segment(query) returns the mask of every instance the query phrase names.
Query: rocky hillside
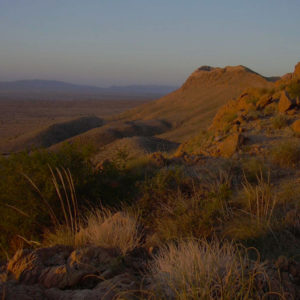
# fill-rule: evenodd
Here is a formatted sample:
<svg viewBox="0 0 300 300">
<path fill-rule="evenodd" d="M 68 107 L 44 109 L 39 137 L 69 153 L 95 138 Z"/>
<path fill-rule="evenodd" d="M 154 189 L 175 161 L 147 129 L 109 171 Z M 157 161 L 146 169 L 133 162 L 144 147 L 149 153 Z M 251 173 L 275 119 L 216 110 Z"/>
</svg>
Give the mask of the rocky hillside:
<svg viewBox="0 0 300 300">
<path fill-rule="evenodd" d="M 229 99 L 237 97 L 246 87 L 273 88 L 273 79 L 269 79 L 262 76 L 243 66 L 216 68 L 203 66 L 191 74 L 181 88 L 158 100 L 142 106 L 123 114 L 123 118 L 128 119 L 162 119 L 172 124 L 172 129 L 161 136 L 161 137 L 180 142 L 192 136 L 200 129 L 206 128 L 207 124 L 211 121 L 219 107 L 223 105 Z"/>
<path fill-rule="evenodd" d="M 31 233 L 24 232 L 25 237 L 13 236 L 24 243 L 13 255 L 5 260 L 0 268 L 0 295 L 5 299 L 146 299 L 150 300 L 213 299 L 280 299 L 295 300 L 300 299 L 300 139 L 300 63 L 293 73 L 284 76 L 275 83 L 265 86 L 266 79 L 262 79 L 262 85 L 248 88 L 219 108 L 207 130 L 198 130 L 196 135 L 180 145 L 175 154 L 166 154 L 160 149 L 161 144 L 173 149 L 176 145 L 152 136 L 166 131 L 171 124 L 151 120 L 118 122 L 116 127 L 109 129 L 108 124 L 90 132 L 100 132 L 110 140 L 104 146 L 103 155 L 108 158 L 89 173 L 91 191 L 100 185 L 101 205 L 91 207 L 91 200 L 81 203 L 85 209 L 79 210 L 70 173 L 56 169 L 57 175 L 52 171 L 52 177 L 65 216 L 37 233 L 38 241 L 31 240 Z M 222 73 L 239 72 L 252 78 L 259 76 L 243 67 L 225 70 L 206 67 L 200 71 L 222 78 Z M 113 145 L 117 151 L 123 144 L 138 148 L 143 160 L 137 159 L 138 154 L 132 150 L 131 157 L 122 154 L 121 164 L 111 155 Z M 109 201 L 113 194 L 120 194 L 127 201 L 115 206 Z M 26 212 L 18 210 L 13 203 L 9 208 L 30 218 Z M 154 154 L 144 153 L 155 143 Z M 54 202 L 53 211 L 59 207 L 59 202 Z"/>
<path fill-rule="evenodd" d="M 279 148 L 279 144 L 286 145 L 298 141 L 300 118 L 300 90 L 299 86 L 300 76 L 299 68 L 300 64 L 295 67 L 295 72 L 284 76 L 277 82 L 275 87 L 268 89 L 257 89 L 249 88 L 236 99 L 231 100 L 218 110 L 210 126 L 207 131 L 203 131 L 196 137 L 182 144 L 178 152 L 179 156 L 180 151 L 209 156 L 216 156 L 231 157 L 235 155 L 259 154 L 265 157 L 269 157 L 273 149 Z"/>
</svg>

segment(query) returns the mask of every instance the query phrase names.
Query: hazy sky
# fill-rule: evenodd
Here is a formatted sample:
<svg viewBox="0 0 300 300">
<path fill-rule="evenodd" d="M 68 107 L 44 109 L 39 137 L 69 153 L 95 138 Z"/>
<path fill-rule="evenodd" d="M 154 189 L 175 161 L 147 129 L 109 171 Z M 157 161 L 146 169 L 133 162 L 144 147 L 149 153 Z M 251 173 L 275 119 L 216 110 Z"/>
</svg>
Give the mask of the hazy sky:
<svg viewBox="0 0 300 300">
<path fill-rule="evenodd" d="M 113 84 L 181 84 L 192 71 L 202 65 L 222 66 L 243 64 L 264 75 L 282 75 L 293 70 L 294 65 L 300 60 L 300 0 L 294 0 L 164 0 L 0 0 L 0 80 L 31 79 L 35 78 L 64 80 L 71 82 L 105 86 Z"/>
</svg>

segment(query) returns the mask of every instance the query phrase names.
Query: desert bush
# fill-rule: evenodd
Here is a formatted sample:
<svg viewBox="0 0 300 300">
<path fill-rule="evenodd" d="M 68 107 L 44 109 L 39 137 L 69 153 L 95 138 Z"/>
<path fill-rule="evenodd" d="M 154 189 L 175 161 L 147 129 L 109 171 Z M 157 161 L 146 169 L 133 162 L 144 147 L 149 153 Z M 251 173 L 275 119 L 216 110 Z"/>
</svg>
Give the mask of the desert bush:
<svg viewBox="0 0 300 300">
<path fill-rule="evenodd" d="M 175 154 L 175 156 L 179 156 L 177 155 L 184 153 L 182 152 L 191 153 L 195 153 L 193 154 L 199 153 L 201 149 L 205 148 L 206 145 L 211 141 L 213 137 L 213 133 L 209 131 L 203 130 L 196 136 L 181 144 Z"/>
<path fill-rule="evenodd" d="M 151 272 L 155 285 L 157 294 L 159 299 L 253 299 L 259 298 L 263 292 L 262 288 L 268 287 L 263 264 L 258 261 L 254 262 L 250 261 L 247 255 L 247 251 L 240 249 L 232 244 L 227 242 L 221 243 L 214 241 L 210 243 L 189 240 L 180 242 L 178 244 L 172 243 L 163 248 L 155 258 L 151 268 Z M 258 285 L 259 280 L 262 285 Z"/>
<path fill-rule="evenodd" d="M 97 189 L 93 182 L 94 172 L 87 153 L 84 153 L 83 148 L 79 150 L 75 146 L 67 145 L 57 152 L 51 152 L 44 150 L 39 150 L 29 154 L 25 152 L 14 154 L 6 158 L 2 158 L 0 164 L 0 192 L 1 196 L 0 201 L 0 225 L 1 231 L 0 242 L 3 248 L 7 250 L 13 245 L 19 244 L 15 241 L 21 236 L 29 240 L 38 240 L 44 229 L 52 223 L 49 213 L 49 208 L 45 203 L 44 198 L 51 205 L 58 220 L 60 220 L 64 218 L 53 182 L 49 165 L 53 168 L 60 167 L 67 169 L 72 173 L 77 193 L 80 199 L 84 194 L 85 199 L 94 196 Z M 33 182 L 40 192 L 32 185 L 28 179 Z M 82 201 L 79 205 L 83 205 Z M 14 251 L 17 249 L 10 249 Z"/>
<path fill-rule="evenodd" d="M 281 166 L 282 167 L 293 167 L 299 162 L 300 158 L 300 145 L 298 141 L 287 141 L 274 145 L 271 151 L 271 158 L 273 162 Z"/>
<path fill-rule="evenodd" d="M 300 82 L 298 81 L 292 81 L 286 88 L 289 94 L 292 98 L 300 97 Z"/>
<path fill-rule="evenodd" d="M 277 104 L 275 103 L 271 103 L 273 104 L 270 104 L 265 107 L 263 112 L 264 116 L 269 116 L 275 114 L 277 111 L 277 106 L 276 106 Z"/>
<path fill-rule="evenodd" d="M 249 157 L 251 158 L 246 158 L 242 160 L 241 165 L 241 169 L 242 167 L 243 174 L 247 181 L 253 183 L 257 183 L 258 177 L 259 179 L 258 175 L 262 175 L 264 177 L 263 178 L 267 179 L 268 173 L 268 168 L 266 163 L 263 159 L 255 157 Z"/>
<path fill-rule="evenodd" d="M 278 115 L 273 118 L 272 119 L 272 125 L 274 129 L 281 129 L 286 127 L 287 125 L 288 127 L 288 117 L 284 115 Z"/>
<path fill-rule="evenodd" d="M 180 238 L 193 237 L 209 237 L 213 235 L 217 229 L 232 216 L 232 209 L 229 201 L 232 193 L 231 186 L 231 177 L 225 172 L 221 172 L 215 174 L 205 171 L 206 178 L 195 178 L 183 189 L 179 189 L 175 192 L 169 192 L 166 198 L 143 198 L 142 202 L 138 202 L 138 206 L 144 213 L 143 221 L 145 225 L 151 228 L 151 232 L 154 232 L 150 242 L 156 244 Z"/>
<path fill-rule="evenodd" d="M 140 182 L 138 187 L 140 192 L 140 195 L 138 203 L 140 209 L 145 213 L 142 214 L 148 215 L 151 210 L 156 207 L 159 203 L 163 202 L 167 203 L 170 196 L 175 194 L 181 190 L 187 190 L 192 188 L 192 184 L 191 179 L 185 173 L 183 168 L 179 166 L 174 166 L 171 168 L 164 168 L 159 170 L 152 176 L 144 178 L 146 179 Z"/>
<path fill-rule="evenodd" d="M 250 120 L 255 120 L 259 119 L 259 118 L 261 114 L 259 111 L 252 109 L 254 110 L 249 110 L 247 114 L 247 118 Z"/>
</svg>

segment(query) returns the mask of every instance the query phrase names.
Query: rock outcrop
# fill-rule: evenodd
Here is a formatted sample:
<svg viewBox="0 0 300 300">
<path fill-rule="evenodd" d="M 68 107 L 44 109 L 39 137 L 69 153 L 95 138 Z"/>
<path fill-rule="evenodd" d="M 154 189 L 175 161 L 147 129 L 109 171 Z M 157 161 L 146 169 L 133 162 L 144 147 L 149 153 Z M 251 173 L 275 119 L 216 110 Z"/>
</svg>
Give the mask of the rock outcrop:
<svg viewBox="0 0 300 300">
<path fill-rule="evenodd" d="M 293 103 L 291 99 L 290 100 L 288 93 L 284 91 L 282 91 L 280 99 L 278 105 L 278 110 L 280 113 L 284 113 L 290 109 L 291 107 L 292 109 Z"/>
<path fill-rule="evenodd" d="M 294 131 L 294 132 L 299 133 L 300 133 L 300 120 L 296 120 L 291 126 Z"/>
<path fill-rule="evenodd" d="M 243 135 L 238 133 L 234 133 L 225 138 L 225 140 L 219 143 L 217 147 L 218 151 L 218 155 L 219 154 L 224 157 L 230 157 L 239 150 L 240 146 L 244 143 L 245 139 Z"/>
<path fill-rule="evenodd" d="M 139 288 L 141 283 L 137 279 L 136 274 L 143 272 L 148 256 L 147 251 L 136 249 L 124 257 L 115 249 L 109 249 L 91 246 L 83 248 L 77 249 L 67 246 L 56 246 L 48 248 L 43 248 L 36 250 L 19 250 L 7 264 L 0 274 L 0 295 L 5 295 L 5 299 L 9 300 L 20 299 L 51 299 L 55 300 L 60 299 L 104 299 L 108 300 L 115 299 L 116 295 L 120 293 L 126 293 L 128 295 Z"/>
</svg>

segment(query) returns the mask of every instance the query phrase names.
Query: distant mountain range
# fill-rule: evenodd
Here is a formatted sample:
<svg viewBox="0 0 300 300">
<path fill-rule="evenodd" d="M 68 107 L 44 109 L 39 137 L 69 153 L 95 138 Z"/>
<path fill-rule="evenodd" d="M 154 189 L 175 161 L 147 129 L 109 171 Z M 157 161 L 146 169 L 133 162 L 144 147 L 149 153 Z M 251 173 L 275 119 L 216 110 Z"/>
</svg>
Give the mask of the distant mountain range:
<svg viewBox="0 0 300 300">
<path fill-rule="evenodd" d="M 34 80 L 24 80 L 5 82 L 0 82 L 0 97 L 6 96 L 10 98 L 14 96 L 35 96 L 39 95 L 42 96 L 52 94 L 71 94 L 104 97 L 123 97 L 127 98 L 132 96 L 135 97 L 142 97 L 157 98 L 169 93 L 177 89 L 175 86 L 155 85 L 141 85 L 119 86 L 114 86 L 107 88 L 105 88 L 94 86 L 73 84 L 65 82 L 52 80 L 41 80 L 38 79 Z"/>
</svg>

